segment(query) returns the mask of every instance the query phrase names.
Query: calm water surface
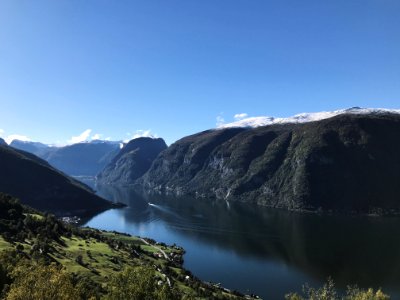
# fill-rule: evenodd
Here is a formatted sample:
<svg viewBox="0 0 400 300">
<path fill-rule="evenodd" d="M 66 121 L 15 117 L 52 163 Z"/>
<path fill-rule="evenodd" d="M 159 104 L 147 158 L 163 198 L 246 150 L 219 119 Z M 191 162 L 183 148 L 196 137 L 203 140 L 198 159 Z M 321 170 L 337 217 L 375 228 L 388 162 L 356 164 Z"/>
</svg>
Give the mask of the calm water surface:
<svg viewBox="0 0 400 300">
<path fill-rule="evenodd" d="M 332 277 L 339 287 L 357 283 L 361 287 L 381 287 L 392 295 L 392 299 L 400 299 L 400 219 L 339 216 L 321 216 L 310 214 L 302 214 L 226 202 L 216 202 L 194 199 L 146 198 L 127 188 L 97 187 L 99 194 L 106 198 L 126 203 L 129 207 L 107 211 L 92 218 L 84 225 L 96 228 L 123 232 L 150 238 L 170 244 L 177 244 L 185 248 L 185 267 L 202 280 L 222 283 L 226 287 L 239 290 L 244 293 L 253 292 L 267 299 L 283 299 L 284 295 L 290 291 L 300 291 L 302 284 L 321 285 L 328 276 Z"/>
</svg>

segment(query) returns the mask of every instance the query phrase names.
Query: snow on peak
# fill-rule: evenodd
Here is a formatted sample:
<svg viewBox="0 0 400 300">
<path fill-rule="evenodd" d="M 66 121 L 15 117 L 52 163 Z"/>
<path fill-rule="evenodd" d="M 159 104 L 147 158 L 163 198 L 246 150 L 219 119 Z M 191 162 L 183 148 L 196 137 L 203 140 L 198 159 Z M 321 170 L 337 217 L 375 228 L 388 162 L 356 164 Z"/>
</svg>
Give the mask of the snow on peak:
<svg viewBox="0 0 400 300">
<path fill-rule="evenodd" d="M 304 123 L 308 122 L 317 121 L 330 118 L 338 115 L 345 114 L 372 114 L 395 113 L 400 114 L 400 109 L 385 109 L 377 108 L 379 109 L 367 108 L 353 107 L 351 108 L 332 111 L 309 113 L 304 113 L 298 114 L 294 116 L 285 118 L 278 118 L 266 116 L 252 117 L 247 118 L 243 119 L 230 123 L 222 124 L 217 127 L 221 129 L 225 128 L 240 127 L 254 127 L 252 128 L 263 126 L 276 124 L 295 123 Z"/>
</svg>

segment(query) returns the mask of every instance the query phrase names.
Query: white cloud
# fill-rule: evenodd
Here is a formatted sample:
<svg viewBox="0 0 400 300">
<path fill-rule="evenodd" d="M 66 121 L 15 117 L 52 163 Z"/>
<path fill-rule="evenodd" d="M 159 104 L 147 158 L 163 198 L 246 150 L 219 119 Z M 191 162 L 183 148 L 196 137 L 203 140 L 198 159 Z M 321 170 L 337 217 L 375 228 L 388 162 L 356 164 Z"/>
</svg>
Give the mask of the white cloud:
<svg viewBox="0 0 400 300">
<path fill-rule="evenodd" d="M 95 134 L 90 138 L 93 140 L 100 140 L 102 135 L 102 134 L 97 133 Z"/>
<path fill-rule="evenodd" d="M 154 137 L 153 133 L 152 135 L 150 128 L 149 130 L 137 130 L 135 134 L 134 133 L 133 138 L 146 137 Z"/>
<path fill-rule="evenodd" d="M 2 129 L 0 129 L 0 137 L 2 137 L 5 131 Z"/>
<path fill-rule="evenodd" d="M 225 122 L 224 118 L 220 115 L 216 117 L 216 126 L 219 127 L 223 126 L 225 123 Z"/>
<path fill-rule="evenodd" d="M 234 118 L 236 121 L 246 118 L 248 115 L 247 113 L 239 113 L 241 114 L 236 114 L 235 113 Z"/>
<path fill-rule="evenodd" d="M 11 134 L 13 135 L 9 135 L 5 138 L 5 142 L 6 140 L 7 144 L 10 144 L 13 140 L 28 141 L 33 141 L 28 137 L 23 135 L 15 134 Z"/>
<path fill-rule="evenodd" d="M 81 135 L 71 137 L 71 139 L 67 141 L 69 142 L 67 143 L 71 144 L 80 143 L 80 142 L 87 141 L 90 136 L 92 130 L 90 129 L 88 129 L 86 130 L 80 134 Z"/>
<path fill-rule="evenodd" d="M 135 130 L 137 131 L 133 134 L 132 135 L 130 139 L 127 139 L 123 141 L 126 143 L 130 141 L 130 140 L 142 137 L 158 138 L 158 135 L 151 132 L 151 129 L 147 129 L 149 130 Z"/>
</svg>

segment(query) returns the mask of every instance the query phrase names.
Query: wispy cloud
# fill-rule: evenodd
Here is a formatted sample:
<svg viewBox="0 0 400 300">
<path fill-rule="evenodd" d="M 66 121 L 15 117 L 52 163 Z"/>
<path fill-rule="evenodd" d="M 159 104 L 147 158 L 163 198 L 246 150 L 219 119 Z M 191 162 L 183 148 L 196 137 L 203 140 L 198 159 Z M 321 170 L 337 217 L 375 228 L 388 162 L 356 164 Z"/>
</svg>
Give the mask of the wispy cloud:
<svg viewBox="0 0 400 300">
<path fill-rule="evenodd" d="M 219 127 L 224 125 L 225 123 L 225 122 L 224 118 L 220 115 L 219 114 L 216 118 L 216 126 Z"/>
<path fill-rule="evenodd" d="M 235 113 L 234 118 L 236 121 L 241 120 L 249 116 L 248 115 L 247 113 L 238 113 L 240 114 L 236 114 Z"/>
<path fill-rule="evenodd" d="M 151 132 L 151 129 L 146 129 L 148 130 L 136 130 L 136 132 L 132 134 L 131 133 L 127 133 L 127 135 L 132 136 L 128 139 L 124 140 L 125 143 L 130 141 L 130 140 L 142 137 L 158 138 L 158 135 L 154 133 Z"/>
<path fill-rule="evenodd" d="M 87 141 L 89 138 L 92 131 L 91 129 L 88 129 L 86 130 L 80 134 L 81 135 L 71 137 L 71 139 L 67 141 L 69 142 L 67 143 L 71 144 L 80 143 L 80 142 Z"/>
<path fill-rule="evenodd" d="M 23 135 L 15 134 L 11 134 L 13 135 L 9 135 L 5 138 L 5 142 L 6 140 L 7 144 L 10 144 L 13 140 L 28 141 L 33 141 L 28 137 Z"/>
<path fill-rule="evenodd" d="M 100 140 L 102 136 L 102 134 L 97 133 L 95 134 L 90 138 L 93 140 Z"/>
</svg>

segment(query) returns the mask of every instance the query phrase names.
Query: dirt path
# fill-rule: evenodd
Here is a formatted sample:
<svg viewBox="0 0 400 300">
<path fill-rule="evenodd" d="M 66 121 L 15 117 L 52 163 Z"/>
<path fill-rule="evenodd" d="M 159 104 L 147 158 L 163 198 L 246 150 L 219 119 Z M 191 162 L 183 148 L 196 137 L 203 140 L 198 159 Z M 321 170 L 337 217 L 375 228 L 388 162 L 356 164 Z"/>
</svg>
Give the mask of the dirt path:
<svg viewBox="0 0 400 300">
<path fill-rule="evenodd" d="M 149 243 L 145 240 L 142 238 L 139 239 L 147 245 L 152 247 L 156 249 L 160 252 L 162 253 L 166 260 L 170 260 L 167 254 L 160 248 L 154 245 Z M 167 282 L 169 286 L 170 287 L 171 287 L 171 283 L 169 277 L 164 274 L 161 275 L 164 275 L 166 278 Z"/>
<path fill-rule="evenodd" d="M 162 253 L 165 259 L 170 260 L 167 254 L 160 248 L 154 245 L 149 243 L 145 240 L 142 237 L 141 240 L 142 241 L 147 245 L 151 246 L 156 249 Z"/>
</svg>

